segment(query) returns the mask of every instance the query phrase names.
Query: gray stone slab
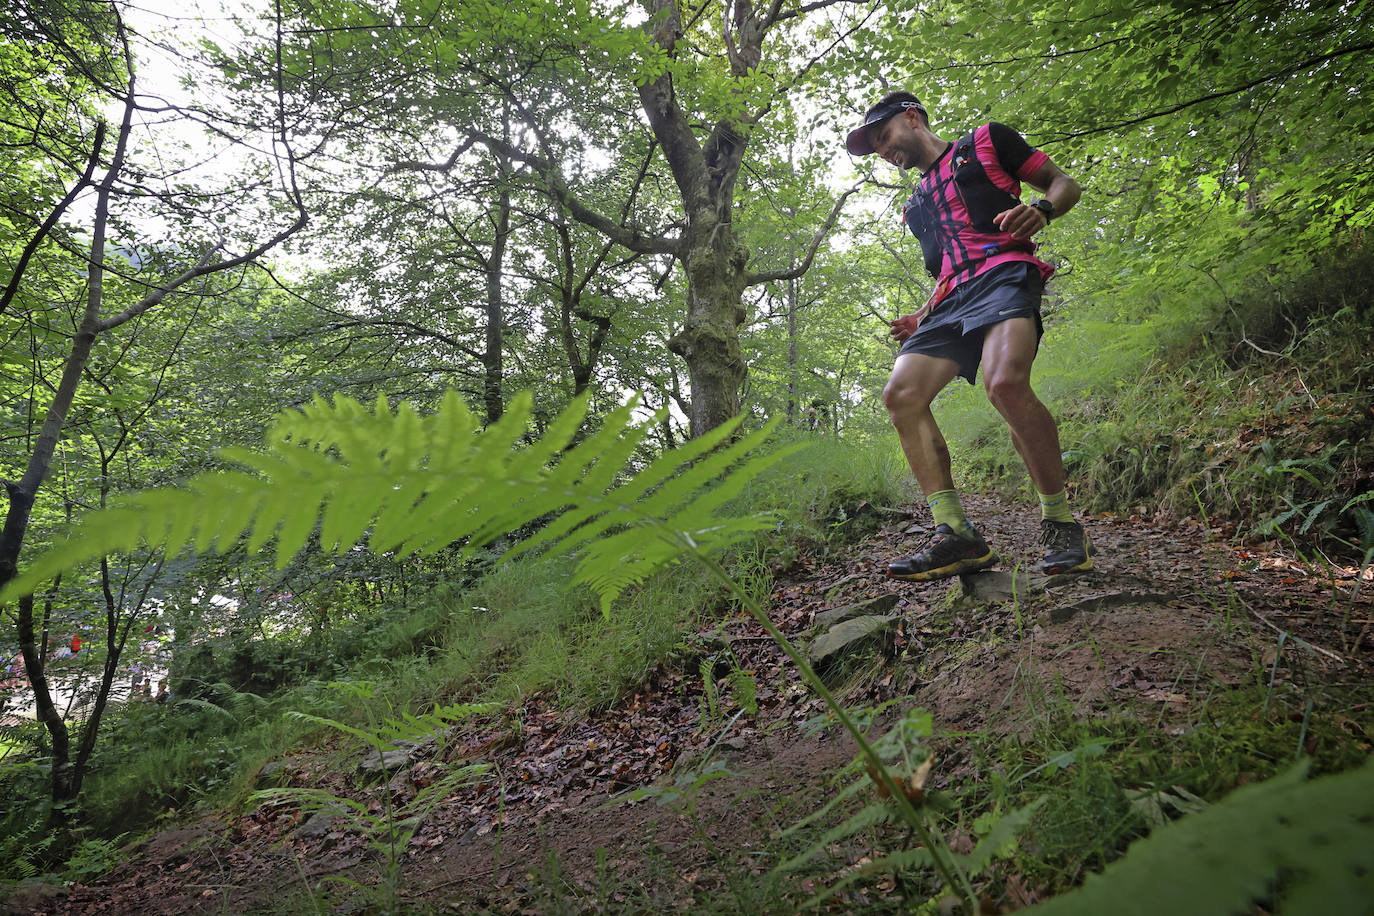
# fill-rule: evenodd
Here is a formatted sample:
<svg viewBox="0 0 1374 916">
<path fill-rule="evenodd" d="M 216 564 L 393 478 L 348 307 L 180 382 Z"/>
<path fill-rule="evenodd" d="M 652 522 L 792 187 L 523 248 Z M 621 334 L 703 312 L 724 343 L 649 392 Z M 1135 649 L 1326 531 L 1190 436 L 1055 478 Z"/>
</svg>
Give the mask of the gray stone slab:
<svg viewBox="0 0 1374 916">
<path fill-rule="evenodd" d="M 988 604 L 1005 603 L 1013 599 L 1022 600 L 1045 589 L 1045 577 L 1032 575 L 1023 568 L 1014 572 L 993 570 L 960 576 L 961 599 L 967 604 Z"/>
<path fill-rule="evenodd" d="M 297 835 L 304 838 L 317 839 L 325 836 L 337 826 L 344 822 L 343 814 L 345 809 L 341 803 L 336 805 L 332 804 L 315 812 L 298 827 L 296 831 Z"/>
<path fill-rule="evenodd" d="M 1106 611 L 1125 606 L 1151 604 L 1164 604 L 1177 599 L 1178 595 L 1171 593 L 1147 592 L 1114 592 L 1088 596 L 1073 602 L 1053 606 L 1041 617 L 1042 621 L 1051 624 L 1064 623 L 1082 613 L 1090 613 Z"/>
<path fill-rule="evenodd" d="M 860 573 L 854 573 L 846 576 L 837 581 L 826 590 L 825 595 L 826 600 L 830 600 L 836 595 L 850 585 L 870 580 L 873 577 Z"/>
<path fill-rule="evenodd" d="M 403 768 L 422 755 L 422 751 L 435 743 L 430 739 L 422 742 L 397 741 L 393 749 L 385 751 L 380 757 L 375 749 L 371 750 L 359 765 L 359 772 L 364 775 L 379 775 L 384 771 L 388 773 Z"/>
<path fill-rule="evenodd" d="M 260 770 L 257 778 L 259 784 L 275 785 L 289 783 L 291 774 L 290 768 L 291 764 L 285 760 L 276 760 L 267 762 Z"/>
<path fill-rule="evenodd" d="M 832 609 L 817 612 L 814 621 L 815 628 L 824 630 L 844 621 L 863 616 L 883 616 L 891 612 L 897 605 L 899 598 L 897 594 L 888 593 L 874 598 Z"/>
<path fill-rule="evenodd" d="M 845 620 L 835 624 L 813 642 L 809 650 L 809 661 L 818 672 L 825 672 L 846 659 L 870 648 L 885 644 L 900 619 L 899 615 L 868 615 Z"/>
</svg>

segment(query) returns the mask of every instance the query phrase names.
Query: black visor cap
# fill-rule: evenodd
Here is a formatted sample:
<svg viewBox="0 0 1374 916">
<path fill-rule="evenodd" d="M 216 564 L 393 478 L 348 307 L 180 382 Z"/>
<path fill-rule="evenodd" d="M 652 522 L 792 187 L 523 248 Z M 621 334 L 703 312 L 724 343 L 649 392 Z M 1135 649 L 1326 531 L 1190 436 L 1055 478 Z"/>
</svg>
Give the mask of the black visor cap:
<svg viewBox="0 0 1374 916">
<path fill-rule="evenodd" d="M 847 135 L 846 145 L 850 154 L 856 156 L 864 156 L 874 153 L 876 149 L 868 138 L 867 132 L 868 128 L 885 121 L 889 118 L 907 109 L 915 109 L 928 119 L 928 114 L 920 103 L 912 101 L 894 101 L 873 110 L 866 116 L 863 123 Z"/>
</svg>

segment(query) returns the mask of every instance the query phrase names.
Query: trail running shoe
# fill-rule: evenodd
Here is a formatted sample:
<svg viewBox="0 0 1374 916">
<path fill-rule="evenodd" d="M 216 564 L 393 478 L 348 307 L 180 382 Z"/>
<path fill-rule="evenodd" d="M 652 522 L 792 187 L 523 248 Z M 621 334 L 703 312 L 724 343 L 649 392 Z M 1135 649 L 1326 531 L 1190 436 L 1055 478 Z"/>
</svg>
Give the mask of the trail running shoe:
<svg viewBox="0 0 1374 916">
<path fill-rule="evenodd" d="M 973 539 L 958 535 L 948 524 L 939 524 L 920 551 L 912 557 L 888 565 L 888 577 L 911 581 L 928 581 L 983 570 L 997 563 L 999 558 L 983 538 L 975 530 Z"/>
<path fill-rule="evenodd" d="M 1086 572 L 1093 569 L 1091 542 L 1081 524 L 1076 522 L 1060 522 L 1046 519 L 1041 521 L 1041 543 L 1045 546 L 1041 567 L 1043 574 L 1052 575 Z"/>
</svg>

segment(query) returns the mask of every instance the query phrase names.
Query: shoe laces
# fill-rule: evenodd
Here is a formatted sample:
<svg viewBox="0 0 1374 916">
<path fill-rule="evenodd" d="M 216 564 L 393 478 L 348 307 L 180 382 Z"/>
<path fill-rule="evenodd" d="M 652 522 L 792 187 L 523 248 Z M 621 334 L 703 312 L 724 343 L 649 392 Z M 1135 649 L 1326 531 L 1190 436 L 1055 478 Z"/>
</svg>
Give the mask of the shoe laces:
<svg viewBox="0 0 1374 916">
<path fill-rule="evenodd" d="M 928 554 L 946 541 L 952 539 L 953 535 L 946 532 L 932 532 L 917 552 L 917 556 Z"/>
</svg>

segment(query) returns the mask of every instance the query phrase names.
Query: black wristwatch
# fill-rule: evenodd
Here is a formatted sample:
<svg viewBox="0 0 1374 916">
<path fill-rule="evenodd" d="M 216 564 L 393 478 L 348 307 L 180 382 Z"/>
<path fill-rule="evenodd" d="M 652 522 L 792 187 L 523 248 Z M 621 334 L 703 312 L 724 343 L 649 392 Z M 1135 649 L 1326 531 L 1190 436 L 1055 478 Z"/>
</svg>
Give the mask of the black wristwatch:
<svg viewBox="0 0 1374 916">
<path fill-rule="evenodd" d="M 1041 212 L 1047 223 L 1051 221 L 1055 213 L 1055 206 L 1050 200 L 1043 198 L 1031 202 L 1030 206 Z"/>
</svg>

